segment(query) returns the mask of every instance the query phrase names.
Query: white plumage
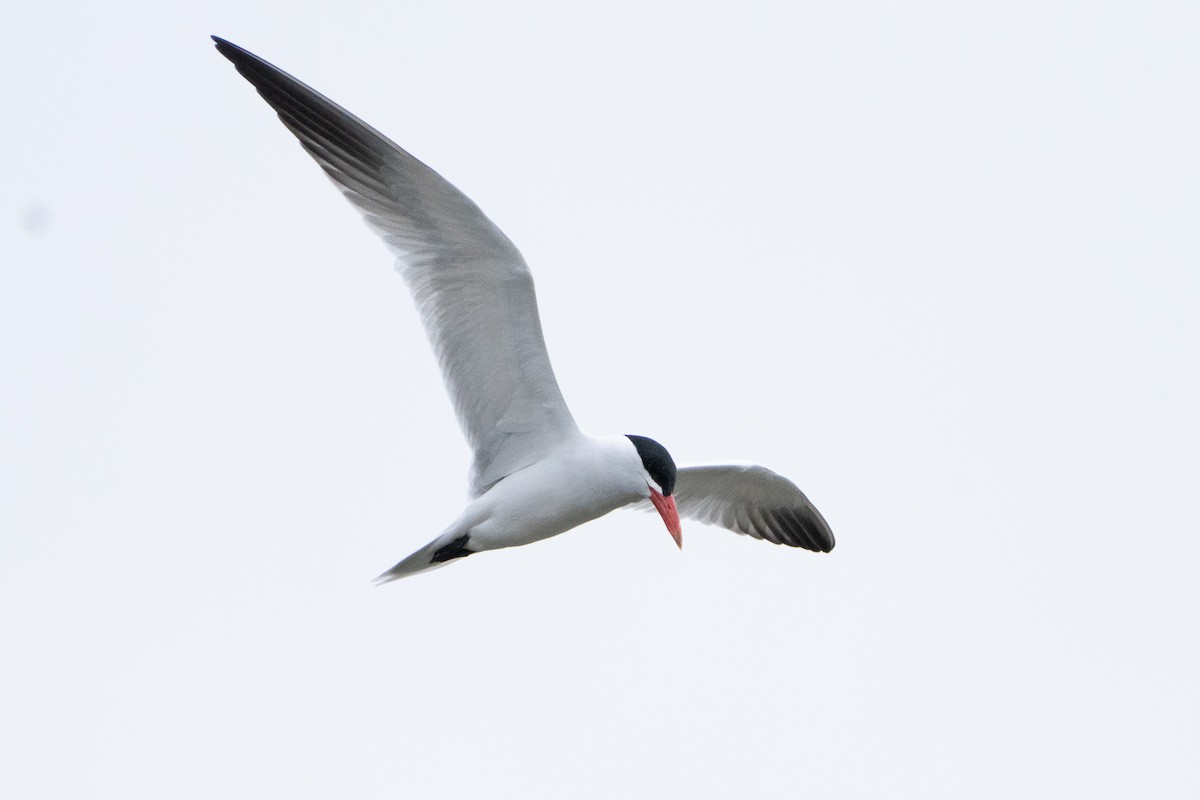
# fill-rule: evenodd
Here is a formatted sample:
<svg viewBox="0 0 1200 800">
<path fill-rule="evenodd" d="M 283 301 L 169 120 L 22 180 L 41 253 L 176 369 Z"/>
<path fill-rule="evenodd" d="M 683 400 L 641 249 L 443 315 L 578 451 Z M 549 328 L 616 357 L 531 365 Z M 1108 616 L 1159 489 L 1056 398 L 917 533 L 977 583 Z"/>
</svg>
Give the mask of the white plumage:
<svg viewBox="0 0 1200 800">
<path fill-rule="evenodd" d="M 677 469 L 664 447 L 642 436 L 594 437 L 580 431 L 562 397 L 543 341 L 532 277 L 519 251 L 473 202 L 427 166 L 344 109 L 262 59 L 214 36 L 218 49 L 258 91 L 395 255 L 398 269 L 412 293 L 473 456 L 469 482 L 470 504 L 438 537 L 379 577 L 384 582 L 433 568 L 479 551 L 526 544 L 563 532 L 620 507 L 643 501 L 658 510 L 676 541 L 681 543 L 678 514 L 773 542 L 828 552 L 835 542 L 827 524 L 799 489 L 777 474 L 759 466 L 715 465 Z"/>
</svg>

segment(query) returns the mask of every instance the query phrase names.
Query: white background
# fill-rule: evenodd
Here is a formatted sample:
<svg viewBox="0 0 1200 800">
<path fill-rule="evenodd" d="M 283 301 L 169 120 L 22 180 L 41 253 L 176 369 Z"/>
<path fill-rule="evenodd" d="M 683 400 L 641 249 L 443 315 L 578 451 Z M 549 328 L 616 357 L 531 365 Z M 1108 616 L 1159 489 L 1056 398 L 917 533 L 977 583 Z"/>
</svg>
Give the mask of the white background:
<svg viewBox="0 0 1200 800">
<path fill-rule="evenodd" d="M 0 795 L 7 797 L 1099 797 L 1182 796 L 1200 793 L 1198 564 L 1200 297 L 1200 12 L 1189 2 L 603 4 L 207 3 L 192 11 L 129 3 L 12 7 L 0 57 L 0 625 Z M 210 45 L 215 32 L 285 68 L 378 127 L 470 194 L 522 249 L 535 272 L 549 349 L 575 417 L 592 432 L 650 434 L 682 461 L 758 460 L 794 478 L 832 523 L 839 547 L 825 557 L 687 524 L 682 555 L 654 516 L 622 512 L 531 548 L 491 553 L 377 590 L 369 579 L 438 533 L 463 503 L 467 456 L 411 303 L 388 255 L 249 86 Z"/>
</svg>

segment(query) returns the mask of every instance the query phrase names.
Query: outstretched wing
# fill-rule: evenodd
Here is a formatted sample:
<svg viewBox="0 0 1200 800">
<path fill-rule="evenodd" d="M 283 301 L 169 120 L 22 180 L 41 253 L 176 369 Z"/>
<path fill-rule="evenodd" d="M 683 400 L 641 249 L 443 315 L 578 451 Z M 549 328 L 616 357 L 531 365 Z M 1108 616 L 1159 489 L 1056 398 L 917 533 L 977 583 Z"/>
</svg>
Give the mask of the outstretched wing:
<svg viewBox="0 0 1200 800">
<path fill-rule="evenodd" d="M 499 479 L 539 460 L 552 446 L 578 431 L 557 384 L 544 343 L 531 273 L 518 250 L 472 201 L 428 167 L 346 110 L 262 59 L 229 42 L 213 37 L 218 49 L 256 89 L 396 256 L 398 268 L 413 294 L 461 426 L 474 454 L 470 482 L 472 496 L 480 495 Z"/>
<path fill-rule="evenodd" d="M 700 522 L 720 526 L 738 533 L 780 544 L 828 553 L 835 545 L 833 533 L 823 517 L 798 487 L 786 478 L 762 466 L 747 464 L 684 466 L 678 469 L 674 495 L 680 516 Z"/>
</svg>

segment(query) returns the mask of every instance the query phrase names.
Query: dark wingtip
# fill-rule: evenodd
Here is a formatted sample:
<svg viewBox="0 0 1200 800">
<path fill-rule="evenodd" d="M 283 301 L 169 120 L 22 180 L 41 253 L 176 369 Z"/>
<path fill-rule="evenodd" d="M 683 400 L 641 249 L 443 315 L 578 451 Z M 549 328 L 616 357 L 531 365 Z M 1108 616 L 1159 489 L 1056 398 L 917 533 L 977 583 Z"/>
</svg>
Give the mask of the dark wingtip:
<svg viewBox="0 0 1200 800">
<path fill-rule="evenodd" d="M 248 62 L 259 61 L 258 57 L 241 47 L 213 34 L 211 38 L 215 44 L 216 49 L 224 56 L 236 65 L 241 65 Z"/>
<path fill-rule="evenodd" d="M 254 77 L 272 72 L 281 72 L 272 65 L 253 53 L 233 43 L 214 35 L 211 37 L 215 44 L 216 49 L 233 64 L 241 74 L 253 83 L 255 82 Z"/>
<path fill-rule="evenodd" d="M 835 543 L 833 533 L 819 512 L 810 503 L 803 506 L 778 508 L 767 515 L 773 535 L 778 539 L 777 543 L 800 548 L 813 552 L 828 553 L 833 549 Z M 773 541 L 770 537 L 763 537 Z"/>
<path fill-rule="evenodd" d="M 831 529 L 814 507 L 815 523 L 809 533 L 814 545 L 813 550 L 815 552 L 827 553 L 833 550 L 835 546 L 835 539 Z"/>
<path fill-rule="evenodd" d="M 806 507 L 801 515 L 808 537 L 813 545 L 810 549 L 815 552 L 829 553 L 835 547 L 835 538 L 830 526 L 814 505 L 806 499 Z"/>
</svg>

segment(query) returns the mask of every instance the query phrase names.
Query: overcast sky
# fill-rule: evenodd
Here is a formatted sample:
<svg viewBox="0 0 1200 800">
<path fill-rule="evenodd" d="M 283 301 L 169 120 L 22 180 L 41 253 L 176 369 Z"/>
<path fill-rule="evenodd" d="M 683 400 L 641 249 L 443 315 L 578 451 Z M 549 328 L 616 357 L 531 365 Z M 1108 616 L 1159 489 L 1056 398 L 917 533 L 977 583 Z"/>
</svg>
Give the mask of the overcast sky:
<svg viewBox="0 0 1200 800">
<path fill-rule="evenodd" d="M 408 797 L 1115 797 L 1200 793 L 1200 536 L 1200 103 L 1200 10 L 1186 2 L 594 4 L 398 2 L 281 5 L 242 0 L 191 5 L 23 3 L 6 11 L 0 205 L 0 795 L 17 798 Z M 213 32 L 252 50 L 345 105 L 456 183 L 511 236 L 532 266 L 557 377 L 578 421 L 591 432 L 650 434 L 683 462 L 746 458 L 796 480 L 834 527 L 837 549 L 817 556 L 686 523 L 681 555 L 655 516 L 622 511 L 545 543 L 488 554 L 379 589 L 369 579 L 436 535 L 462 508 L 468 455 L 410 300 L 388 254 L 246 82 L 210 45 Z"/>
</svg>

